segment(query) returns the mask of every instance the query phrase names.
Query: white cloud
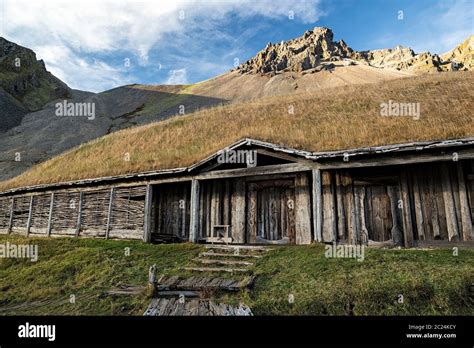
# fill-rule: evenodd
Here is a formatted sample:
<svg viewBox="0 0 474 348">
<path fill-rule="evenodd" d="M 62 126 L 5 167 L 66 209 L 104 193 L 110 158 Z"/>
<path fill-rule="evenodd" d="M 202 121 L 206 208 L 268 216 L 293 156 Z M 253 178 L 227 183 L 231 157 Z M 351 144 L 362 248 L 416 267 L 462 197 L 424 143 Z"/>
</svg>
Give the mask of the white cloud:
<svg viewBox="0 0 474 348">
<path fill-rule="evenodd" d="M 137 58 L 139 65 L 144 66 L 148 64 L 150 50 L 167 34 L 188 32 L 197 27 L 212 27 L 214 22 L 225 19 L 231 13 L 241 17 L 260 16 L 271 18 L 287 18 L 289 11 L 294 11 L 296 19 L 305 22 L 315 22 L 320 14 L 317 8 L 319 0 L 296 0 L 291 2 L 286 0 L 176 0 L 172 1 L 128 0 L 2 0 L 3 12 L 0 18 L 0 35 L 38 52 L 39 57 L 44 59 L 51 71 L 57 75 L 61 69 L 67 84 L 72 80 L 80 81 L 85 67 L 78 66 L 76 72 L 73 67 L 79 56 L 98 54 L 113 54 L 117 52 L 129 52 Z M 52 64 L 59 59 L 53 53 L 66 54 L 71 61 Z M 97 73 L 101 65 L 93 65 L 86 67 Z M 110 70 L 93 78 L 109 77 Z M 184 11 L 185 19 L 180 19 L 180 11 Z M 62 64 L 68 64 L 68 69 L 64 68 Z"/>
<path fill-rule="evenodd" d="M 184 84 L 188 84 L 187 74 L 186 69 L 182 69 L 170 70 L 168 75 L 168 79 L 167 79 L 165 84 L 173 85 Z"/>
</svg>

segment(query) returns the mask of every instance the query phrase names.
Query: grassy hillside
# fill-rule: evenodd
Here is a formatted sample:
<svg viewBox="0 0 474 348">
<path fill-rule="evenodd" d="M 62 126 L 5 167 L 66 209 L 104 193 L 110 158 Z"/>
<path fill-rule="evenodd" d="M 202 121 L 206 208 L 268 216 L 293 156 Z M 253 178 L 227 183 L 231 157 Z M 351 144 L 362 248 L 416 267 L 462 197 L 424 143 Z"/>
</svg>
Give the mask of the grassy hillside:
<svg viewBox="0 0 474 348">
<path fill-rule="evenodd" d="M 474 300 L 471 288 L 474 281 L 473 250 L 460 249 L 459 256 L 454 256 L 451 249 L 437 250 L 367 250 L 363 263 L 352 259 L 325 259 L 323 245 L 277 247 L 257 262 L 255 272 L 258 277 L 253 290 L 240 293 L 230 301 L 242 301 L 250 306 L 256 315 L 302 315 L 306 314 L 325 315 L 472 315 L 474 311 Z M 0 315 L 36 314 L 35 315 L 142 315 L 150 300 L 146 291 L 134 296 L 109 296 L 107 291 L 120 285 L 146 285 L 148 266 L 156 264 L 160 273 L 171 275 L 180 274 L 179 268 L 189 263 L 201 250 L 200 246 L 191 244 L 153 245 L 138 242 L 83 239 L 37 239 L 14 236 L 0 236 L 0 243 L 38 244 L 39 258 L 37 262 L 15 259 L 0 259 Z M 69 303 L 70 295 L 76 295 L 76 304 Z M 288 300 L 290 293 L 295 299 L 291 305 Z M 125 255 L 126 247 L 130 247 L 130 256 Z M 403 295 L 403 303 L 398 302 L 399 295 Z"/>
<path fill-rule="evenodd" d="M 21 186 L 176 167 L 189 165 L 241 138 L 249 137 L 307 150 L 319 151 L 378 145 L 419 140 L 447 139 L 474 135 L 474 118 L 472 111 L 474 72 L 458 72 L 426 75 L 399 79 L 367 85 L 355 85 L 287 96 L 271 97 L 248 102 L 205 109 L 185 116 L 174 117 L 168 120 L 117 132 L 98 139 L 38 165 L 19 176 L 8 181 L 0 183 L 0 190 Z M 408 117 L 380 117 L 380 104 L 390 100 L 405 103 L 420 103 L 421 115 L 418 120 Z"/>
</svg>

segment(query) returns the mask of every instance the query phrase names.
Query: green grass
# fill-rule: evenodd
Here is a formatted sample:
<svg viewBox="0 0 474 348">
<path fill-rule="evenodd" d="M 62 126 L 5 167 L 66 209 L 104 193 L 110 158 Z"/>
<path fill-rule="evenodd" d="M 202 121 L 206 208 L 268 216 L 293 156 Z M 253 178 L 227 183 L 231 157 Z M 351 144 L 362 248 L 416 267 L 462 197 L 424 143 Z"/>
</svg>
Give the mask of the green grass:
<svg viewBox="0 0 474 348">
<path fill-rule="evenodd" d="M 469 290 L 474 282 L 474 250 L 461 249 L 458 256 L 454 256 L 451 249 L 421 250 L 389 250 L 367 249 L 363 263 L 352 259 L 329 259 L 324 256 L 324 247 L 320 245 L 275 247 L 266 257 L 258 260 L 254 270 L 257 277 L 254 289 L 231 296 L 223 296 L 231 303 L 242 301 L 251 307 L 255 315 L 472 315 L 474 311 L 473 293 Z M 105 292 L 120 285 L 146 285 L 149 265 L 156 264 L 161 274 L 189 276 L 179 270 L 182 266 L 189 265 L 203 248 L 190 244 L 152 245 L 140 242 L 85 239 L 27 238 L 16 236 L 0 236 L 0 243 L 38 244 L 39 260 L 35 262 L 18 259 L 0 259 L 0 315 L 142 315 L 149 302 L 149 294 L 145 291 L 135 296 L 109 296 Z M 69 303 L 70 294 L 76 295 L 76 304 Z M 288 301 L 290 294 L 295 298 L 291 305 Z M 130 248 L 130 256 L 125 255 L 126 247 Z M 399 295 L 403 295 L 403 303 L 398 303 Z"/>
</svg>

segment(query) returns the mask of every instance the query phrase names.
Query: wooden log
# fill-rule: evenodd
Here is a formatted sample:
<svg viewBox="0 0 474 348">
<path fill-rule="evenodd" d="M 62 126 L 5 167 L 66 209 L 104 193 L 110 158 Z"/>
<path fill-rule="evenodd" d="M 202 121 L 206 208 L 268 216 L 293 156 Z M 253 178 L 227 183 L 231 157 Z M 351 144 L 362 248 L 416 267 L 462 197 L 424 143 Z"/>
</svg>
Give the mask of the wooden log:
<svg viewBox="0 0 474 348">
<path fill-rule="evenodd" d="M 311 222 L 310 213 L 311 209 L 310 194 L 310 189 L 308 177 L 307 173 L 300 173 L 296 175 L 295 182 L 295 205 L 296 235 L 296 244 L 310 244 L 312 239 L 311 232 Z"/>
<path fill-rule="evenodd" d="M 402 170 L 400 177 L 400 181 L 399 185 L 402 204 L 402 210 L 401 208 L 403 228 L 404 240 L 404 246 L 409 247 L 413 246 L 413 241 L 414 237 L 413 232 L 413 224 L 411 212 L 412 210 L 409 194 L 409 189 L 408 176 L 406 170 Z"/>
<path fill-rule="evenodd" d="M 356 186 L 354 187 L 356 206 L 356 222 L 358 227 L 357 244 L 367 244 L 369 239 L 368 234 L 368 230 L 366 224 L 366 216 L 365 193 L 365 186 Z"/>
<path fill-rule="evenodd" d="M 456 216 L 455 204 L 453 196 L 452 186 L 449 174 L 449 169 L 446 163 L 442 163 L 440 169 L 443 194 L 444 205 L 446 217 L 447 226 L 448 234 L 448 238 L 450 241 L 455 240 L 459 240 L 459 233 L 457 221 Z"/>
<path fill-rule="evenodd" d="M 47 235 L 48 237 L 51 236 L 52 224 L 53 216 L 54 204 L 55 192 L 51 193 L 50 207 L 48 219 L 47 231 Z"/>
<path fill-rule="evenodd" d="M 190 223 L 189 242 L 196 242 L 198 237 L 199 217 L 199 188 L 200 184 L 198 180 L 193 179 L 191 185 L 190 211 Z"/>
<path fill-rule="evenodd" d="M 239 258 L 261 258 L 262 256 L 263 255 L 245 254 L 234 254 L 224 253 L 208 252 L 204 252 L 199 254 L 201 255 L 199 256 L 206 257 L 220 257 Z"/>
<path fill-rule="evenodd" d="M 313 216 L 313 222 L 314 240 L 318 242 L 322 242 L 322 217 L 323 213 L 322 206 L 322 200 L 321 177 L 321 171 L 318 169 L 314 169 L 312 172 L 312 194 L 313 210 L 312 208 Z"/>
<path fill-rule="evenodd" d="M 105 239 L 109 239 L 110 225 L 111 227 L 112 217 L 112 213 L 114 197 L 114 190 L 116 190 L 112 187 L 110 190 L 110 194 L 109 201 L 107 217 L 107 222 L 105 234 Z"/>
<path fill-rule="evenodd" d="M 231 233 L 232 239 L 234 243 L 244 243 L 245 241 L 245 182 L 241 180 L 236 180 L 234 183 L 234 188 L 231 200 L 231 210 L 232 208 L 231 217 L 232 220 L 231 225 Z"/>
<path fill-rule="evenodd" d="M 460 212 L 462 224 L 461 228 L 462 234 L 462 240 L 467 241 L 474 239 L 474 230 L 471 215 L 464 176 L 464 173 L 462 164 L 458 162 L 456 166 L 457 172 L 458 184 L 460 204 Z M 471 204 L 474 204 L 472 201 Z"/>
<path fill-rule="evenodd" d="M 12 197 L 11 202 L 10 211 L 10 215 L 8 229 L 8 233 L 9 235 L 12 231 L 14 215 L 14 209 L 15 201 L 15 197 Z"/>
<path fill-rule="evenodd" d="M 423 215 L 423 204 L 420 192 L 420 186 L 418 182 L 418 177 L 417 173 L 413 173 L 413 184 L 414 204 L 415 216 L 418 235 L 418 240 L 425 240 L 424 220 Z"/>
<path fill-rule="evenodd" d="M 27 223 L 26 230 L 26 237 L 28 237 L 30 232 L 31 223 L 32 217 L 33 207 L 34 201 L 34 197 L 33 194 L 30 198 L 29 210 Z"/>
<path fill-rule="evenodd" d="M 247 241 L 252 244 L 256 243 L 257 233 L 257 191 L 253 188 L 253 184 L 249 185 L 249 189 L 247 194 L 248 198 L 247 203 Z"/>
<path fill-rule="evenodd" d="M 152 217 L 153 197 L 153 186 L 149 184 L 148 184 L 146 188 L 145 204 L 144 223 L 144 227 L 143 240 L 146 244 L 151 242 L 152 224 L 152 220 L 151 222 Z"/>
</svg>

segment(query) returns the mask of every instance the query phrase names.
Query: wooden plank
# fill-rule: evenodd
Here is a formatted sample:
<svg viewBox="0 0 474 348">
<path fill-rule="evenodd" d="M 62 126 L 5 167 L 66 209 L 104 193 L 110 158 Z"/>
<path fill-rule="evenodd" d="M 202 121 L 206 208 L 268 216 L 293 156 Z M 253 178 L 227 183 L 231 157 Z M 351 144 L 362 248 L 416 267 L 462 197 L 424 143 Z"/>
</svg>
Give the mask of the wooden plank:
<svg viewBox="0 0 474 348">
<path fill-rule="evenodd" d="M 26 232 L 26 237 L 28 237 L 30 232 L 31 223 L 32 215 L 34 200 L 34 196 L 32 195 L 30 199 L 29 210 L 27 223 Z"/>
<path fill-rule="evenodd" d="M 322 219 L 323 215 L 322 204 L 322 199 L 321 176 L 321 171 L 318 169 L 314 169 L 312 172 L 312 199 L 313 205 L 312 209 L 313 217 L 313 224 L 314 240 L 318 242 L 322 242 Z"/>
<path fill-rule="evenodd" d="M 457 221 L 456 216 L 455 204 L 453 195 L 452 186 L 449 174 L 449 169 L 447 164 L 443 163 L 440 168 L 442 188 L 443 192 L 444 205 L 446 217 L 447 227 L 448 233 L 448 237 L 450 241 L 459 239 L 459 233 Z"/>
<path fill-rule="evenodd" d="M 199 194 L 200 184 L 198 180 L 194 179 L 192 181 L 191 187 L 190 210 L 190 223 L 189 242 L 196 242 L 198 237 L 199 215 L 199 203 L 200 203 L 199 199 L 200 195 Z"/>
<path fill-rule="evenodd" d="M 107 222 L 105 234 L 105 239 L 108 239 L 109 237 L 110 228 L 111 224 L 112 216 L 113 203 L 114 199 L 114 195 L 115 189 L 112 187 L 110 190 L 110 194 L 109 201 L 107 217 Z"/>
<path fill-rule="evenodd" d="M 149 184 L 148 184 L 146 188 L 145 204 L 144 223 L 144 228 L 143 241 L 147 243 L 151 242 L 152 224 L 152 218 L 153 196 L 153 186 Z"/>
<path fill-rule="evenodd" d="M 324 170 L 321 174 L 322 182 L 322 202 L 323 210 L 322 233 L 322 240 L 325 242 L 333 242 L 336 235 L 336 225 L 337 227 L 335 204 L 335 196 L 334 191 L 333 178 L 332 173 Z"/>
<path fill-rule="evenodd" d="M 78 213 L 77 220 L 75 236 L 78 237 L 79 237 L 80 233 L 82 217 L 82 211 L 83 199 L 84 193 L 81 191 L 79 195 L 78 209 Z"/>
<path fill-rule="evenodd" d="M 8 234 L 10 234 L 12 230 L 13 225 L 14 213 L 15 197 L 12 197 L 11 202 L 10 211 L 10 215 L 8 229 Z"/>
<path fill-rule="evenodd" d="M 345 239 L 346 231 L 345 211 L 344 206 L 343 192 L 343 188 L 341 176 L 340 172 L 335 173 L 336 177 L 336 195 L 337 217 L 337 240 L 341 240 Z"/>
<path fill-rule="evenodd" d="M 420 186 L 418 182 L 418 176 L 416 172 L 412 174 L 413 182 L 414 205 L 415 214 L 417 230 L 418 234 L 418 240 L 426 240 L 424 227 L 423 208 L 423 204 L 420 192 Z"/>
<path fill-rule="evenodd" d="M 47 231 L 47 235 L 48 237 L 51 236 L 52 225 L 53 211 L 54 206 L 54 202 L 55 192 L 51 193 L 50 207 L 48 219 Z"/>
<path fill-rule="evenodd" d="M 430 198 L 430 202 L 426 202 L 430 205 L 431 218 L 431 222 L 433 233 L 433 239 L 439 239 L 441 234 L 440 230 L 439 213 L 437 194 L 435 184 L 435 177 L 432 172 L 428 179 L 428 190 Z"/>
<path fill-rule="evenodd" d="M 246 240 L 250 243 L 256 243 L 257 231 L 257 191 L 253 188 L 253 184 L 249 184 L 247 195 L 248 196 L 247 203 L 247 233 L 248 235 Z"/>
<path fill-rule="evenodd" d="M 461 228 L 462 234 L 462 240 L 467 241 L 474 239 L 474 231 L 469 204 L 466 187 L 463 168 L 462 164 L 458 162 L 456 166 L 457 173 L 459 194 L 460 204 L 460 212 L 462 224 Z M 474 205 L 474 202 L 470 203 Z"/>
<path fill-rule="evenodd" d="M 401 212 L 402 214 L 403 231 L 404 237 L 404 246 L 409 247 L 413 246 L 413 241 L 414 237 L 413 230 L 413 223 L 411 214 L 411 210 L 412 210 L 410 201 L 409 192 L 408 176 L 407 175 L 406 170 L 402 170 L 400 177 L 400 183 L 399 183 L 402 206 Z"/>
<path fill-rule="evenodd" d="M 295 182 L 295 209 L 296 231 L 296 236 L 295 240 L 296 244 L 310 244 L 312 239 L 311 232 L 311 219 L 310 215 L 311 209 L 310 192 L 310 188 L 309 181 L 307 173 L 300 173 L 296 175 Z"/>
<path fill-rule="evenodd" d="M 404 245 L 404 241 L 402 228 L 403 224 L 402 219 L 403 219 L 402 214 L 402 208 L 399 208 L 399 200 L 396 187 L 394 186 L 387 186 L 387 193 L 389 197 L 392 220 L 391 238 L 395 244 L 400 246 Z"/>
<path fill-rule="evenodd" d="M 232 208 L 231 217 L 232 220 L 231 225 L 231 235 L 234 243 L 245 243 L 245 182 L 241 180 L 236 180 L 234 183 L 234 189 L 232 194 L 231 203 L 231 210 Z"/>
</svg>

